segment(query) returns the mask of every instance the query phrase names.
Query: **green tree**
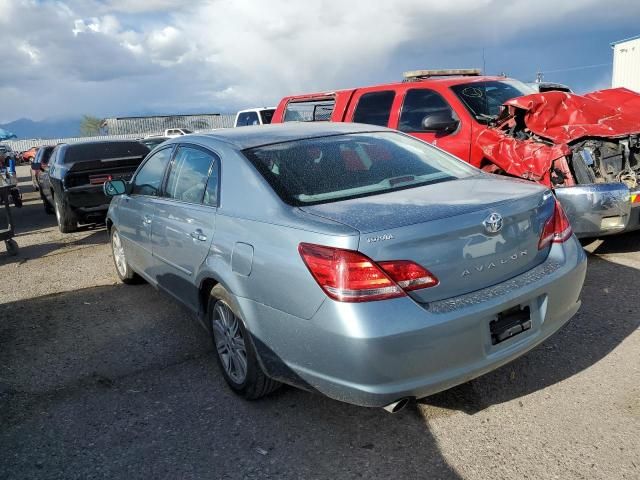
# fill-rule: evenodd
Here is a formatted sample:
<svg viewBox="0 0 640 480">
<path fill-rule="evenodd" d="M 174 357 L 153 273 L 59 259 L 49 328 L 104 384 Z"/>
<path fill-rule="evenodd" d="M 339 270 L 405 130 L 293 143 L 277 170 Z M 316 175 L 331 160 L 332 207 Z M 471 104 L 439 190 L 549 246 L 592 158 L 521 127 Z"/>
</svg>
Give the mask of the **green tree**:
<svg viewBox="0 0 640 480">
<path fill-rule="evenodd" d="M 101 129 L 102 119 L 88 115 L 83 115 L 80 125 L 80 135 L 84 137 L 89 136 L 96 136 L 101 133 Z"/>
</svg>

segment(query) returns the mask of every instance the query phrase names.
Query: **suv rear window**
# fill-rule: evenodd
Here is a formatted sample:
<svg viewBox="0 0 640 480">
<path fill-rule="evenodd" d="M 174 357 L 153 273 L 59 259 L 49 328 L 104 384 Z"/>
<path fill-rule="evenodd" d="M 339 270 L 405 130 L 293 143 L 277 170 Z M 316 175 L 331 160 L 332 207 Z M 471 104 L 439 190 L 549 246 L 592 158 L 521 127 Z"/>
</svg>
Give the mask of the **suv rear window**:
<svg viewBox="0 0 640 480">
<path fill-rule="evenodd" d="M 343 135 L 287 142 L 245 150 L 244 154 L 264 177 L 280 197 L 288 204 L 298 206 L 326 203 L 383 193 L 466 177 L 476 174 L 476 170 L 467 164 L 416 139 L 394 132 L 375 132 Z"/>
<path fill-rule="evenodd" d="M 65 146 L 64 163 L 70 163 L 93 160 L 116 159 L 143 157 L 149 153 L 148 147 L 136 141 L 126 142 L 96 142 L 77 144 L 69 144 Z"/>
<path fill-rule="evenodd" d="M 283 122 L 296 121 L 306 122 L 319 121 L 330 121 L 335 105 L 335 99 L 331 98 L 321 100 L 314 100 L 298 102 L 291 102 L 287 104 L 284 114 Z"/>
</svg>

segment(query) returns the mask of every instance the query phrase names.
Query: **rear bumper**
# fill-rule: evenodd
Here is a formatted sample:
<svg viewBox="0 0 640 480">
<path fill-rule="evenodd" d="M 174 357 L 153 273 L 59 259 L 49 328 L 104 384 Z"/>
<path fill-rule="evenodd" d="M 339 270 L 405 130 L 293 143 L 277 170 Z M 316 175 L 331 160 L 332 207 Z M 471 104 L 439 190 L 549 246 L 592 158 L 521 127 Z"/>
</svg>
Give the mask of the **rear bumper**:
<svg viewBox="0 0 640 480">
<path fill-rule="evenodd" d="M 73 187 L 65 189 L 64 195 L 68 204 L 76 214 L 85 217 L 98 217 L 106 215 L 110 201 L 104 194 L 102 185 L 93 185 L 89 186 Z"/>
<path fill-rule="evenodd" d="M 246 299 L 238 299 L 245 319 L 256 340 L 258 351 L 269 374 L 284 381 L 315 390 L 335 399 L 363 406 L 380 407 L 405 397 L 421 398 L 441 391 L 486 373 L 522 355 L 552 335 L 576 313 L 580 306 L 579 297 L 586 271 L 586 257 L 579 243 L 573 236 L 569 241 L 553 246 L 547 260 L 532 270 L 510 280 L 477 292 L 429 304 L 419 304 L 407 297 L 384 301 L 353 304 L 326 300 L 310 320 L 299 319 Z M 492 345 L 489 324 L 499 313 L 518 305 L 530 307 L 532 325 L 530 329 L 496 345 Z"/>
<path fill-rule="evenodd" d="M 632 204 L 630 200 L 631 191 L 622 183 L 608 183 L 606 184 L 580 185 L 555 189 L 556 196 L 562 205 L 569 219 L 577 237 L 582 238 L 601 236 L 619 233 L 640 228 L 640 204 Z"/>
</svg>

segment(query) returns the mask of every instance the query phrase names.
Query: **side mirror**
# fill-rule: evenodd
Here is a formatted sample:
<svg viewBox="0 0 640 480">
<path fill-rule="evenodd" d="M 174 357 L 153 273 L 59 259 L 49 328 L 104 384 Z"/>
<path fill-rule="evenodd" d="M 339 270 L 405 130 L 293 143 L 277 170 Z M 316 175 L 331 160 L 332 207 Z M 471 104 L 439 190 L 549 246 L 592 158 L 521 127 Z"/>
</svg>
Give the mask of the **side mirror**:
<svg viewBox="0 0 640 480">
<path fill-rule="evenodd" d="M 456 130 L 459 124 L 459 120 L 452 118 L 451 114 L 447 112 L 439 112 L 428 116 L 423 119 L 422 124 L 423 130 L 427 131 L 436 132 L 450 133 Z"/>
<path fill-rule="evenodd" d="M 126 193 L 126 183 L 122 180 L 111 180 L 105 182 L 103 186 L 104 194 L 109 197 L 120 195 Z"/>
</svg>

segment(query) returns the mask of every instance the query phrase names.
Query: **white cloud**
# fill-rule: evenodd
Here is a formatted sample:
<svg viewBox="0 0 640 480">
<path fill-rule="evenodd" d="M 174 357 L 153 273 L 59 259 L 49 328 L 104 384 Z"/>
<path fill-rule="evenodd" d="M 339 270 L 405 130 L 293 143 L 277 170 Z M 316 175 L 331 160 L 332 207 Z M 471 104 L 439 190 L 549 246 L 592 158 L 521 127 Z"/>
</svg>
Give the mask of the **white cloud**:
<svg viewBox="0 0 640 480">
<path fill-rule="evenodd" d="M 0 76 L 0 91 L 4 104 L 0 121 L 26 116 L 37 118 L 73 113 L 118 114 L 156 110 L 187 110 L 216 111 L 271 104 L 287 94 L 346 87 L 371 82 L 400 79 L 401 68 L 477 66 L 482 47 L 497 49 L 500 65 L 525 65 L 527 58 L 509 58 L 511 44 L 529 34 L 533 51 L 549 32 L 577 32 L 588 36 L 591 29 L 634 24 L 638 11 L 631 1 L 611 0 L 605 10 L 597 0 L 581 0 L 572 2 L 511 0 L 462 0 L 447 3 L 440 0 L 400 0 L 384 3 L 361 0 L 320 0 L 313 2 L 296 2 L 289 0 L 222 0 L 179 2 L 172 0 L 0 0 L 0 42 L 4 50 L 3 62 L 12 65 L 12 76 Z M 536 72 L 537 64 L 525 70 Z"/>
<path fill-rule="evenodd" d="M 18 50 L 23 53 L 27 55 L 29 59 L 32 64 L 36 65 L 40 63 L 41 54 L 39 50 L 28 43 L 28 42 L 24 42 L 18 46 Z"/>
</svg>

